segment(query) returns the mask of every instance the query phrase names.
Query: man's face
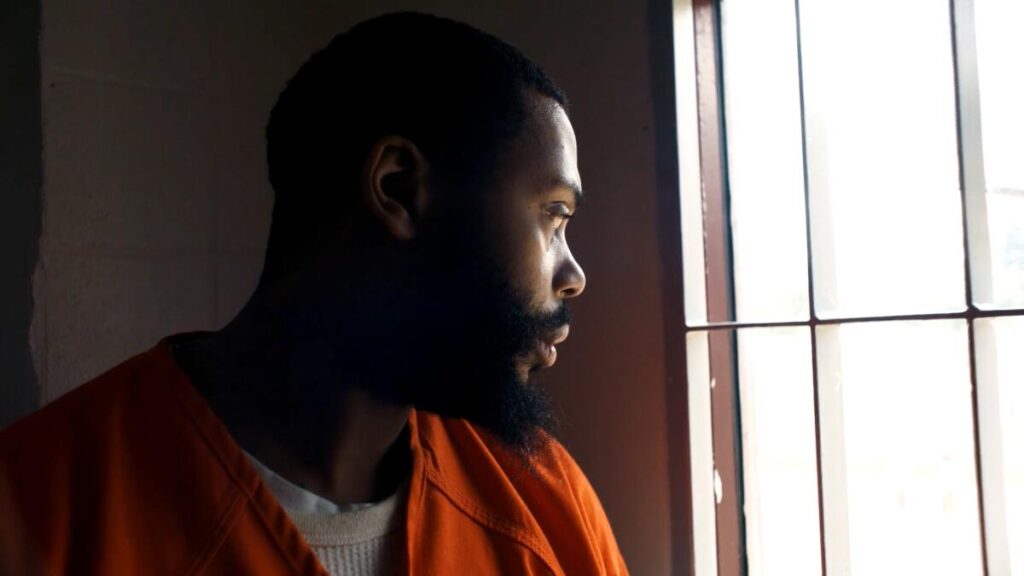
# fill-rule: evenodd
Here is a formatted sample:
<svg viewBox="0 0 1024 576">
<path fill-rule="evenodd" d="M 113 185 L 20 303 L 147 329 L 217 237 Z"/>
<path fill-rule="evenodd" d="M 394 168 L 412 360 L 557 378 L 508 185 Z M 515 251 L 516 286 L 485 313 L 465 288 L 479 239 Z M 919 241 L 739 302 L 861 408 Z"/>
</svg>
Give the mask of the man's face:
<svg viewBox="0 0 1024 576">
<path fill-rule="evenodd" d="M 550 100 L 530 95 L 523 130 L 504 149 L 492 188 L 448 193 L 443 207 L 425 221 L 418 237 L 398 246 L 404 264 L 396 274 L 361 283 L 362 288 L 343 297 L 329 297 L 310 308 L 312 330 L 338 359 L 340 371 L 356 385 L 362 386 L 383 401 L 468 420 L 488 430 L 514 450 L 525 454 L 538 447 L 557 424 L 545 389 L 533 382 L 536 371 L 555 363 L 555 345 L 567 337 L 570 318 L 565 301 L 583 292 L 584 274 L 571 255 L 566 238 L 566 225 L 578 206 L 580 185 L 574 133 L 563 109 Z M 310 390 L 312 400 L 328 392 Z M 338 385 L 325 381 L 326 391 Z"/>
<path fill-rule="evenodd" d="M 517 359 L 518 370 L 525 381 L 529 372 L 553 365 L 557 357 L 556 345 L 568 336 L 568 320 L 564 302 L 580 294 L 586 285 L 584 273 L 571 254 L 566 234 L 567 225 L 576 211 L 582 194 L 577 162 L 577 151 L 575 134 L 564 110 L 552 101 L 532 95 L 532 105 L 522 133 L 512 142 L 500 163 L 496 190 L 485 199 L 485 217 L 492 227 L 488 234 L 495 258 L 514 292 L 526 301 L 520 303 L 530 315 L 541 317 L 563 316 L 564 322 L 557 326 L 548 326 Z"/>
<path fill-rule="evenodd" d="M 553 432 L 557 424 L 545 389 L 534 381 L 537 370 L 554 364 L 557 354 L 555 346 L 568 336 L 570 317 L 565 301 L 582 293 L 586 278 L 569 250 L 565 230 L 580 200 L 580 179 L 577 166 L 575 134 L 563 109 L 548 99 L 529 96 L 528 117 L 519 135 L 508 144 L 501 156 L 493 187 L 456 198 L 418 241 L 408 261 L 413 262 L 409 298 L 402 298 L 414 310 L 406 319 L 423 316 L 401 328 L 414 352 L 406 355 L 402 366 L 410 370 L 398 382 L 392 399 L 443 415 L 465 418 L 491 431 L 509 446 L 522 453 L 538 447 L 545 437 L 540 431 Z M 427 329 L 422 334 L 413 325 Z"/>
</svg>

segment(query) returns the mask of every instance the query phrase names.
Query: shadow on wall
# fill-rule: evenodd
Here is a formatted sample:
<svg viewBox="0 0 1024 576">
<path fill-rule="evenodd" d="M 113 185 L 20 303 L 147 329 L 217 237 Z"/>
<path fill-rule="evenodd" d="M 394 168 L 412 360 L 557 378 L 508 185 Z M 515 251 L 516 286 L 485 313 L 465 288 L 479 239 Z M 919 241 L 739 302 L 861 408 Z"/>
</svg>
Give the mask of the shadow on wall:
<svg viewBox="0 0 1024 576">
<path fill-rule="evenodd" d="M 0 34 L 6 47 L 0 54 L 0 170 L 0 192 L 4 196 L 0 213 L 0 262 L 4 269 L 0 277 L 0 327 L 0 428 L 35 409 L 39 402 L 38 386 L 29 347 L 29 331 L 33 310 L 31 279 L 38 257 L 38 243 L 41 225 L 40 200 L 42 169 L 40 84 L 38 41 L 40 5 L 38 0 L 25 0 L 4 6 L 0 14 Z"/>
</svg>

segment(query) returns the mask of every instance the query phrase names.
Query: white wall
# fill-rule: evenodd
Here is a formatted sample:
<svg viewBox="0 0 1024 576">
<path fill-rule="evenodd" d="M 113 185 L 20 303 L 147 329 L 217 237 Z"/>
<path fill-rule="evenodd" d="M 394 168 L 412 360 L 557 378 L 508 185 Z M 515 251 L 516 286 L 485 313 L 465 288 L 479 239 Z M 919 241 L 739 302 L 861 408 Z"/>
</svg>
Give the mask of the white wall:
<svg viewBox="0 0 1024 576">
<path fill-rule="evenodd" d="M 135 2 L 113 0 L 43 1 L 41 56 L 44 137 L 43 228 L 34 285 L 33 354 L 44 403 L 175 331 L 216 328 L 228 320 L 247 297 L 259 273 L 272 196 L 264 172 L 262 129 L 278 90 L 309 54 L 354 22 L 385 11 L 414 8 L 464 20 L 501 36 L 544 65 L 570 96 L 588 202 L 570 231 L 575 252 L 588 274 L 588 292 L 576 303 L 574 332 L 549 379 L 564 407 L 569 446 L 601 496 L 632 571 L 639 575 L 669 573 L 669 527 L 661 293 L 655 227 L 654 137 L 646 3 L 627 0 L 494 2 L 378 2 L 178 0 Z"/>
</svg>

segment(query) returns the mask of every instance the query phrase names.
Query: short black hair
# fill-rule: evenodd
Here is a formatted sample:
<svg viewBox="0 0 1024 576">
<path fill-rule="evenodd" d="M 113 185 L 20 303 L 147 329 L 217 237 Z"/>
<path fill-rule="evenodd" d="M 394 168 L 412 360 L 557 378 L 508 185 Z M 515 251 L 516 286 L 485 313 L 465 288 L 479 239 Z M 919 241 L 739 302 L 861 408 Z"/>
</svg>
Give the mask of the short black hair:
<svg viewBox="0 0 1024 576">
<path fill-rule="evenodd" d="M 361 23 L 335 37 L 328 46 L 313 55 L 289 81 L 273 109 L 266 129 L 268 174 L 275 193 L 268 266 L 275 253 L 302 249 L 302 236 L 348 207 L 352 189 L 375 140 L 388 135 L 401 135 L 414 142 L 439 176 L 463 189 L 482 188 L 492 179 L 502 147 L 521 131 L 526 115 L 526 98 L 530 88 L 566 108 L 566 97 L 542 69 L 510 44 L 466 24 L 426 14 L 406 12 L 384 15 Z"/>
</svg>

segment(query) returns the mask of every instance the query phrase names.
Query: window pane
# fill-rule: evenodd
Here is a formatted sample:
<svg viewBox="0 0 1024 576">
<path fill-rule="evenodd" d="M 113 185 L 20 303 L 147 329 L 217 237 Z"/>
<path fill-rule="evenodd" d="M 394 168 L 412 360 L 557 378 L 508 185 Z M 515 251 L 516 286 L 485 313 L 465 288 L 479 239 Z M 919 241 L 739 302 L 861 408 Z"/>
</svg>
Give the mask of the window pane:
<svg viewBox="0 0 1024 576">
<path fill-rule="evenodd" d="M 1024 2 L 1003 0 L 974 0 L 979 82 L 981 98 L 986 180 L 991 189 L 1008 188 L 1024 191 L 1024 164 L 1021 160 L 1024 148 L 1021 138 L 1024 132 L 1024 78 L 1020 68 L 1024 52 L 1024 36 L 1020 33 L 1024 25 Z"/>
<path fill-rule="evenodd" d="M 1024 575 L 1024 352 L 1024 317 L 977 319 L 975 340 L 977 349 L 978 394 L 987 545 L 989 549 L 989 569 L 991 574 Z"/>
<path fill-rule="evenodd" d="M 978 290 L 978 283 L 986 280 L 981 278 L 973 278 L 977 305 L 984 309 L 1024 307 L 1024 187 L 1017 189 L 997 189 L 989 188 L 985 195 L 987 222 L 989 256 L 988 271 L 991 277 L 987 280 L 988 290 Z"/>
<path fill-rule="evenodd" d="M 826 551 L 829 573 L 862 575 L 911 574 L 955 574 L 962 576 L 981 573 L 981 555 L 967 333 L 964 320 L 853 324 L 818 327 L 819 381 L 821 420 Z"/>
<path fill-rule="evenodd" d="M 736 319 L 742 322 L 808 319 L 808 295 L 804 193 L 795 8 L 793 0 L 731 0 L 721 4 L 722 48 L 729 193 L 730 197 Z"/>
<path fill-rule="evenodd" d="M 821 574 L 813 390 L 810 333 L 808 328 L 745 329 L 738 332 L 740 399 L 748 566 L 750 575 L 802 575 Z"/>
<path fill-rule="evenodd" d="M 977 266 L 981 270 L 989 270 L 992 278 L 974 278 L 975 284 L 983 283 L 987 289 L 976 290 L 978 305 L 984 307 L 1024 307 L 1024 105 L 1024 75 L 1020 70 L 1024 55 L 1024 2 L 1003 0 L 976 0 L 974 4 L 980 102 L 989 257 L 988 266 Z"/>
<path fill-rule="evenodd" d="M 949 3 L 926 0 L 907 0 L 885 4 L 884 15 L 857 2 L 800 2 L 808 171 L 816 306 L 820 316 L 829 317 L 962 310 L 965 306 L 962 233 Z"/>
<path fill-rule="evenodd" d="M 737 505 L 741 503 L 749 573 L 753 575 L 820 574 L 820 551 L 816 454 L 810 330 L 807 326 L 690 333 L 687 337 L 695 559 L 699 574 L 731 573 L 739 567 L 734 553 L 719 557 L 720 550 L 739 550 L 742 542 L 735 540 Z M 726 400 L 738 386 L 739 395 L 737 411 Z M 730 439 L 733 432 L 741 436 L 737 443 Z M 742 454 L 742 461 L 731 465 Z"/>
</svg>

